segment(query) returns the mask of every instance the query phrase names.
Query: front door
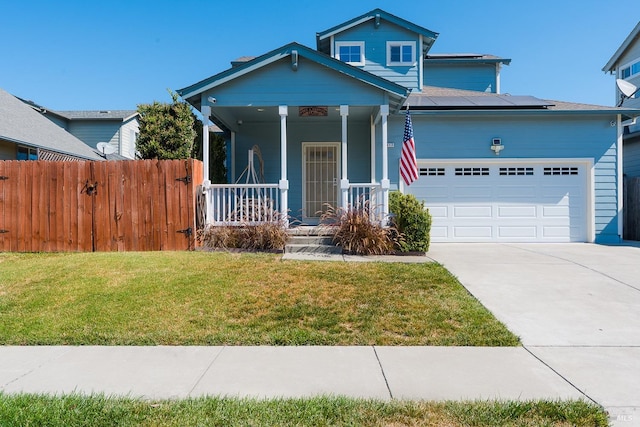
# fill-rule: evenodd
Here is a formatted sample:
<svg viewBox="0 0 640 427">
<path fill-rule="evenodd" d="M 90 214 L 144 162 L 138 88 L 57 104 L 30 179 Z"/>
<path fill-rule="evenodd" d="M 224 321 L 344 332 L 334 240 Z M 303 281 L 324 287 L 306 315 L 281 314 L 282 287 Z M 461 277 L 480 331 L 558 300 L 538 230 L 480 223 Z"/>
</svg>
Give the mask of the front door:
<svg viewBox="0 0 640 427">
<path fill-rule="evenodd" d="M 339 165 L 340 143 L 303 143 L 303 220 L 308 223 L 313 224 L 317 223 L 322 213 L 326 211 L 328 206 L 338 209 L 339 181 Z"/>
</svg>

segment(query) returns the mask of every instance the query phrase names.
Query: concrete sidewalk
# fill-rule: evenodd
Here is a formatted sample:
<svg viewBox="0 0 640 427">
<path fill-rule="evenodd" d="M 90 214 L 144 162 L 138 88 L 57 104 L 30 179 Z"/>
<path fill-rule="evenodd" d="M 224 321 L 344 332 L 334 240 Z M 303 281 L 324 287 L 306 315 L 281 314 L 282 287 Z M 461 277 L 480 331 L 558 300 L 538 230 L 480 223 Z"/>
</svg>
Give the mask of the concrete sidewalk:
<svg viewBox="0 0 640 427">
<path fill-rule="evenodd" d="M 29 347 L 0 346 L 0 391 L 7 393 L 19 392 L 60 394 L 77 393 L 101 393 L 149 399 L 169 399 L 212 395 L 265 398 L 341 395 L 360 398 L 447 400 L 492 399 L 526 400 L 531 399 L 571 399 L 586 398 L 583 394 L 521 347 L 500 348 L 448 347 L 266 347 L 172 347 L 168 346 L 138 347 L 73 346 Z"/>
</svg>

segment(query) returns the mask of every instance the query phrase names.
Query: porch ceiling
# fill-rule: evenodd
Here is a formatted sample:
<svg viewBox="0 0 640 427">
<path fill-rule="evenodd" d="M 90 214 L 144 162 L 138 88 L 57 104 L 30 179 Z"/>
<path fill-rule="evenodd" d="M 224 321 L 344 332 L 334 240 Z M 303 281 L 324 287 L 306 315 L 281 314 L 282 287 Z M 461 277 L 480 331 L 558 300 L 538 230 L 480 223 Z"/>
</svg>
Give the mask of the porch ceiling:
<svg viewBox="0 0 640 427">
<path fill-rule="evenodd" d="M 277 106 L 260 107 L 254 106 L 249 106 L 245 107 L 211 107 L 212 115 L 217 125 L 236 132 L 245 124 L 254 123 L 279 122 L 280 118 L 279 114 L 279 110 Z M 337 104 L 333 106 L 322 106 L 327 108 L 327 116 L 317 117 L 300 117 L 298 108 L 300 106 L 289 106 L 287 121 L 291 123 L 303 121 L 330 122 L 337 122 L 341 121 L 340 108 Z M 350 106 L 348 120 L 367 121 L 378 112 L 379 106 Z"/>
</svg>

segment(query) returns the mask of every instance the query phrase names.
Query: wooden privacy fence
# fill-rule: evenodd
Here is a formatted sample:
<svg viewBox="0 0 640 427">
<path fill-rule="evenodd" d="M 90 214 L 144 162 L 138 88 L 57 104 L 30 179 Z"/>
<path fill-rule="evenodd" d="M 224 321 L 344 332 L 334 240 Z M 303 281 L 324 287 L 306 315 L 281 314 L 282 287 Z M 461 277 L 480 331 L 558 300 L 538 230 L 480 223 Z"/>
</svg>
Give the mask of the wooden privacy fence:
<svg viewBox="0 0 640 427">
<path fill-rule="evenodd" d="M 629 240 L 640 240 L 640 179 L 638 176 L 633 178 L 626 178 L 624 181 L 624 208 L 623 217 L 624 223 L 623 227 L 624 239 Z"/>
<path fill-rule="evenodd" d="M 26 252 L 187 250 L 193 248 L 195 243 L 195 207 L 196 189 L 202 180 L 202 162 L 190 159 L 186 160 L 169 160 L 52 162 L 46 161 L 0 161 L 0 251 Z"/>
</svg>

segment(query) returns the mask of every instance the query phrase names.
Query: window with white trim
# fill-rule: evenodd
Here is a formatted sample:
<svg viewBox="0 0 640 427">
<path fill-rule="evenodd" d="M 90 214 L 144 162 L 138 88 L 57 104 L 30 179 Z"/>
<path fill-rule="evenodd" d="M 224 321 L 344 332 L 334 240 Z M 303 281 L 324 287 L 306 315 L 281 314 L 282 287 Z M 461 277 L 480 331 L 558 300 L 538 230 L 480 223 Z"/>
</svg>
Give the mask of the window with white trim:
<svg viewBox="0 0 640 427">
<path fill-rule="evenodd" d="M 416 60 L 416 43 L 408 41 L 387 41 L 387 66 L 411 66 L 415 64 Z"/>
<path fill-rule="evenodd" d="M 365 61 L 364 50 L 365 52 L 364 42 L 335 42 L 335 58 L 351 65 L 358 66 L 365 66 Z"/>
<path fill-rule="evenodd" d="M 635 75 L 640 73 L 640 60 L 630 63 L 625 66 L 620 68 L 620 78 L 623 79 L 627 79 Z"/>
</svg>

